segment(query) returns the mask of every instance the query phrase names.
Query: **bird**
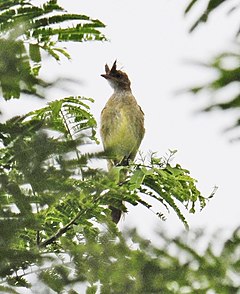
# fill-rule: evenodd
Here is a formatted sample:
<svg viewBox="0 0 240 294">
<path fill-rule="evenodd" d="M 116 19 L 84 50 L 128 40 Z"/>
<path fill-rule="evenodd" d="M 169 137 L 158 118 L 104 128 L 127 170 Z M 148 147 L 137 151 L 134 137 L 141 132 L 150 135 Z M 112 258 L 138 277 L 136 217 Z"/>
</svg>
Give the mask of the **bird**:
<svg viewBox="0 0 240 294">
<path fill-rule="evenodd" d="M 125 166 L 129 165 L 130 161 L 133 161 L 137 153 L 145 133 L 144 122 L 144 114 L 132 93 L 131 88 L 131 83 L 126 73 L 117 69 L 117 61 L 115 61 L 110 69 L 106 63 L 105 68 L 105 73 L 100 75 L 107 80 L 113 89 L 113 93 L 107 102 L 101 113 L 100 133 L 105 153 L 107 154 L 108 162 L 108 168 L 109 172 L 114 166 Z M 111 215 L 113 222 L 118 223 L 121 217 L 122 212 L 120 209 L 110 205 Z"/>
</svg>

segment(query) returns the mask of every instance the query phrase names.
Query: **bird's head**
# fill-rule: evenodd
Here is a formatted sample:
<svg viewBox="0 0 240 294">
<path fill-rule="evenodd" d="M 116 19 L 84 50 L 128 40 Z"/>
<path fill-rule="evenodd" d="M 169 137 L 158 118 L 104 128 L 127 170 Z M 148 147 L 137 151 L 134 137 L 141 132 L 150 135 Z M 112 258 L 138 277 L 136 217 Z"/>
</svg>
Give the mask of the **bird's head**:
<svg viewBox="0 0 240 294">
<path fill-rule="evenodd" d="M 116 90 L 130 90 L 130 86 L 131 84 L 127 74 L 119 70 L 117 70 L 116 65 L 116 60 L 113 64 L 112 68 L 110 70 L 107 64 L 105 66 L 105 72 L 107 73 L 100 75 L 103 77 L 108 81 L 115 91 Z"/>
</svg>

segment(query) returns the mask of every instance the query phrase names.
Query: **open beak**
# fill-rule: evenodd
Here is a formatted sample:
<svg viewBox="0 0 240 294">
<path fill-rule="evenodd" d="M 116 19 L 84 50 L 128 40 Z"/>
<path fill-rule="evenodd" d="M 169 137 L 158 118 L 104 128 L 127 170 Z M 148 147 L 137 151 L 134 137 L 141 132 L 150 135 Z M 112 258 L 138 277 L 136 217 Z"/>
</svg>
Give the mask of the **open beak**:
<svg viewBox="0 0 240 294">
<path fill-rule="evenodd" d="M 111 76 L 108 74 L 102 74 L 100 75 L 106 79 L 111 79 Z"/>
</svg>

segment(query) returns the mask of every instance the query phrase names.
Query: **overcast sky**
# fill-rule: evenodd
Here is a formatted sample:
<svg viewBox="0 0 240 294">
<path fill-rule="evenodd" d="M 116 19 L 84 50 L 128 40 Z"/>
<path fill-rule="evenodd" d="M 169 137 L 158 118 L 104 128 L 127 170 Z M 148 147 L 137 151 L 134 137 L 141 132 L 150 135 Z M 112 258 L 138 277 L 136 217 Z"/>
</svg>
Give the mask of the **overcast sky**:
<svg viewBox="0 0 240 294">
<path fill-rule="evenodd" d="M 101 110 L 112 93 L 112 89 L 100 75 L 104 70 L 106 61 L 110 66 L 116 58 L 119 65 L 128 75 L 132 83 L 132 89 L 135 97 L 145 113 L 146 127 L 146 134 L 141 147 L 142 152 L 158 151 L 159 156 L 165 155 L 169 149 L 178 149 L 174 162 L 191 171 L 191 175 L 198 180 L 198 187 L 204 196 L 208 196 L 216 184 L 219 188 L 215 196 L 203 211 L 192 215 L 183 210 L 191 228 L 204 227 L 210 230 L 224 228 L 228 230 L 239 225 L 240 204 L 239 185 L 239 171 L 240 161 L 239 150 L 240 144 L 230 144 L 226 135 L 220 132 L 232 122 L 234 117 L 218 112 L 207 114 L 195 113 L 208 102 L 206 94 L 195 98 L 189 94 L 176 95 L 177 91 L 193 85 L 208 81 L 214 77 L 213 73 L 192 65 L 188 61 L 208 61 L 216 54 L 233 47 L 232 41 L 237 27 L 238 20 L 237 15 L 230 18 L 225 16 L 225 10 L 221 9 L 212 16 L 207 25 L 200 26 L 193 34 L 189 35 L 187 31 L 203 6 L 198 6 L 190 17 L 183 19 L 183 11 L 189 1 L 165 0 L 140 1 L 136 0 L 94 0 L 76 1 L 62 0 L 58 2 L 69 12 L 85 14 L 102 21 L 108 26 L 104 31 L 110 42 L 92 42 L 81 44 L 67 44 L 68 49 L 72 56 L 72 61 L 63 60 L 60 64 L 49 60 L 46 64 L 45 69 L 48 77 L 66 76 L 75 78 L 81 81 L 65 90 L 60 89 L 49 92 L 49 100 L 62 98 L 71 95 L 80 95 L 94 98 L 96 102 L 92 109 L 95 116 L 99 120 Z M 120 223 L 120 229 L 129 226 L 137 226 L 141 232 L 150 238 L 150 232 L 157 227 L 164 228 L 172 232 L 177 232 L 183 229 L 183 225 L 172 210 L 167 216 L 167 221 L 163 223 L 152 213 L 146 209 L 139 207 L 129 207 L 129 213 Z M 21 101 L 13 101 L 9 104 L 4 104 L 5 112 L 14 114 L 41 106 L 45 102 L 27 100 L 23 107 Z"/>
</svg>

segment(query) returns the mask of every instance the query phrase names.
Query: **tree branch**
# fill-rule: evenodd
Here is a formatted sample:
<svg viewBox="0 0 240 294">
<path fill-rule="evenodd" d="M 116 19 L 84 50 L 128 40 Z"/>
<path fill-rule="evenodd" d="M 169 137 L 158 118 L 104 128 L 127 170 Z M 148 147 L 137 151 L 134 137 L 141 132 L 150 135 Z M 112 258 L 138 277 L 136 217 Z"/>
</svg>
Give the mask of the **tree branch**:
<svg viewBox="0 0 240 294">
<path fill-rule="evenodd" d="M 85 213 L 91 209 L 92 208 L 87 208 L 80 211 L 77 214 L 77 215 L 62 228 L 61 228 L 56 232 L 57 233 L 51 236 L 51 237 L 40 243 L 38 245 L 39 248 L 46 247 L 48 245 L 53 243 L 54 242 L 70 229 L 70 228 L 76 221 L 79 218 Z M 97 204 L 99 199 L 102 197 L 100 196 L 94 200 L 95 204 Z"/>
<path fill-rule="evenodd" d="M 62 228 L 57 231 L 56 234 L 53 235 L 49 238 L 42 242 L 38 245 L 39 248 L 43 247 L 47 247 L 46 246 L 53 243 L 54 242 L 70 229 L 70 228 L 75 222 L 85 211 L 80 211 L 71 221 Z"/>
</svg>

